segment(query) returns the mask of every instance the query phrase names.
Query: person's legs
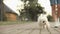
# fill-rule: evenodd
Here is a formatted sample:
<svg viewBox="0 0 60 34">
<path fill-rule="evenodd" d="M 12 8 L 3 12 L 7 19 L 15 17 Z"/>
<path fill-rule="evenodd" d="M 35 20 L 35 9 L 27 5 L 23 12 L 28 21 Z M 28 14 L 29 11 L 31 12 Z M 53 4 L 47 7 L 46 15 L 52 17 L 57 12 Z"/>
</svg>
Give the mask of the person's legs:
<svg viewBox="0 0 60 34">
<path fill-rule="evenodd" d="M 56 8 L 55 5 L 52 5 L 52 16 L 54 20 L 55 22 L 57 18 L 56 12 Z"/>
<path fill-rule="evenodd" d="M 58 8 L 57 13 L 57 23 L 55 24 L 55 28 L 56 28 L 60 25 L 59 21 L 60 15 L 60 0 L 57 0 L 57 10 Z"/>
<path fill-rule="evenodd" d="M 54 21 L 56 21 L 57 17 L 56 12 L 56 8 L 57 2 L 56 1 L 58 0 L 50 0 L 51 5 L 52 9 L 52 16 Z"/>
<path fill-rule="evenodd" d="M 58 10 L 57 13 L 58 11 L 57 16 L 60 17 L 60 0 L 57 0 L 57 6 Z"/>
</svg>

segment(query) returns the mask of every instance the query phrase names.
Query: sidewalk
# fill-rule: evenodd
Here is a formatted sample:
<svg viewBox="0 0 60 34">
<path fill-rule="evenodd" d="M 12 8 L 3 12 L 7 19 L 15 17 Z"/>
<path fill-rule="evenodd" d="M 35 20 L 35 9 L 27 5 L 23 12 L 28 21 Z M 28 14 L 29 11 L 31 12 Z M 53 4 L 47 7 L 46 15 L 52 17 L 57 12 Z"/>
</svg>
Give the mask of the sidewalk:
<svg viewBox="0 0 60 34">
<path fill-rule="evenodd" d="M 51 27 L 49 30 L 45 29 L 44 29 L 40 31 L 40 30 L 37 23 L 35 21 L 34 23 L 26 24 L 20 24 L 12 25 L 0 26 L 0 34 L 41 34 L 39 33 L 44 34 L 60 34 L 60 25 L 59 28 L 57 28 Z M 51 24 L 52 27 L 54 24 L 53 22 L 49 24 Z"/>
</svg>

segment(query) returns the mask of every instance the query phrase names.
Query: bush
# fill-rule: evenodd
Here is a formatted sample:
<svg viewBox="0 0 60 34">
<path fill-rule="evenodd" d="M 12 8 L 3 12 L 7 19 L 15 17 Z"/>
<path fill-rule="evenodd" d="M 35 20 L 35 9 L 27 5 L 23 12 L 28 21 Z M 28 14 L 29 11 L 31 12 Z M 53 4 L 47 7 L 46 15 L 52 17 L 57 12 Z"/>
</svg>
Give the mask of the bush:
<svg viewBox="0 0 60 34">
<path fill-rule="evenodd" d="M 54 21 L 52 16 L 50 15 L 47 16 L 48 20 L 49 21 L 51 22 Z"/>
</svg>

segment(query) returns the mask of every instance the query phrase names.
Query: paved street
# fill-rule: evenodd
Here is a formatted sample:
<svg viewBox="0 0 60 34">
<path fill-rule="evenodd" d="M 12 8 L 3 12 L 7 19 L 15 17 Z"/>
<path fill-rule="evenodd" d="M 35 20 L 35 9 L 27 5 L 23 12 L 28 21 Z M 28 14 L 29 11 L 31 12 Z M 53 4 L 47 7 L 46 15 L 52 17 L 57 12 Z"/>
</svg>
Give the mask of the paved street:
<svg viewBox="0 0 60 34">
<path fill-rule="evenodd" d="M 60 34 L 60 27 L 58 28 L 54 28 L 53 25 L 55 23 L 49 23 L 51 24 L 51 28 L 49 30 L 45 29 L 40 30 L 38 24 L 35 22 L 31 23 L 21 24 L 10 25 L 7 25 L 3 26 L 5 25 L 1 26 L 0 27 L 0 34 Z"/>
</svg>

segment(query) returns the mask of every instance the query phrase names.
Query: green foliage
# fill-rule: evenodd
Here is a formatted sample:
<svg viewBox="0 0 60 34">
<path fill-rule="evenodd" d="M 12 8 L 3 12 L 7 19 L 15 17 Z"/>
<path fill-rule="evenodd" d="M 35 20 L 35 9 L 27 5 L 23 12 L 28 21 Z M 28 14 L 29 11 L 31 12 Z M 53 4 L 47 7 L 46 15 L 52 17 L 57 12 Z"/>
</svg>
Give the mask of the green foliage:
<svg viewBox="0 0 60 34">
<path fill-rule="evenodd" d="M 47 16 L 48 20 L 49 21 L 51 22 L 54 21 L 52 16 L 50 15 Z"/>
<path fill-rule="evenodd" d="M 32 21 L 0 21 L 0 26 L 5 25 L 11 25 L 18 24 L 22 24 L 33 23 Z"/>
<path fill-rule="evenodd" d="M 42 13 L 42 12 L 44 12 L 43 7 L 40 4 L 37 3 L 38 0 L 24 0 L 25 4 L 24 4 L 24 9 L 26 14 L 25 16 L 28 18 L 34 21 L 36 21 L 37 20 L 37 15 Z M 26 4 L 26 1 L 29 1 L 29 3 L 28 4 Z M 29 6 L 28 6 L 29 5 Z"/>
</svg>

